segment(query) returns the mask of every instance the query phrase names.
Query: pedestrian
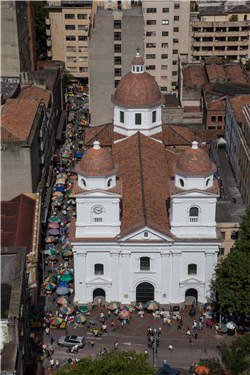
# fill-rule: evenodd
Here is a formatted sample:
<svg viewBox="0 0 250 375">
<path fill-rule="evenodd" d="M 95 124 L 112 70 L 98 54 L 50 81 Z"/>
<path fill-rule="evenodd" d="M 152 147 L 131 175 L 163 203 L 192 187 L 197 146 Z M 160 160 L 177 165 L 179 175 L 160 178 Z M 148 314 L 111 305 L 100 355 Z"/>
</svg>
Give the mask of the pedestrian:
<svg viewBox="0 0 250 375">
<path fill-rule="evenodd" d="M 171 319 L 169 317 L 167 320 L 167 326 L 170 327 L 171 327 Z"/>
<path fill-rule="evenodd" d="M 51 358 L 50 361 L 51 368 L 55 367 L 54 366 L 54 364 L 55 362 L 53 358 Z"/>
<path fill-rule="evenodd" d="M 111 327 L 112 331 L 115 327 L 115 324 L 112 318 Z"/>
<path fill-rule="evenodd" d="M 165 357 L 163 361 L 163 366 L 167 365 L 167 359 Z"/>
<path fill-rule="evenodd" d="M 105 323 L 102 327 L 103 333 L 107 333 L 107 326 Z"/>
<path fill-rule="evenodd" d="M 51 345 L 53 345 L 54 339 L 55 338 L 51 335 L 50 339 L 51 343 Z"/>
<path fill-rule="evenodd" d="M 210 324 L 210 320 L 208 319 L 207 318 L 206 324 L 206 328 L 209 328 Z"/>
<path fill-rule="evenodd" d="M 169 346 L 170 355 L 172 353 L 173 347 L 171 343 Z"/>
<path fill-rule="evenodd" d="M 195 331 L 194 336 L 195 339 L 199 338 L 198 337 L 198 335 L 197 331 Z"/>
<path fill-rule="evenodd" d="M 86 342 L 89 349 L 91 348 L 91 345 L 89 340 L 86 341 L 88 342 Z"/>
<path fill-rule="evenodd" d="M 165 316 L 163 319 L 163 325 L 166 325 L 167 319 Z"/>
<path fill-rule="evenodd" d="M 48 326 L 45 331 L 47 336 L 51 335 L 50 334 L 50 330 Z"/>
<path fill-rule="evenodd" d="M 147 350 L 146 349 L 144 352 L 144 356 L 147 360 L 148 354 Z"/>
<path fill-rule="evenodd" d="M 177 330 L 181 330 L 181 325 L 179 321 L 177 328 Z"/>
<path fill-rule="evenodd" d="M 95 306 L 94 301 L 92 303 L 92 310 L 94 310 Z"/>
<path fill-rule="evenodd" d="M 98 306 L 101 307 L 101 302 L 102 302 L 100 298 L 98 300 Z"/>
<path fill-rule="evenodd" d="M 57 359 L 55 363 L 56 369 L 59 369 L 59 360 Z"/>
<path fill-rule="evenodd" d="M 192 330 L 196 330 L 197 328 L 197 324 L 195 320 L 194 320 L 192 328 L 194 329 Z"/>
<path fill-rule="evenodd" d="M 111 311 L 109 309 L 108 313 L 108 317 L 112 316 L 111 315 Z"/>
<path fill-rule="evenodd" d="M 189 345 L 193 347 L 193 342 L 191 338 L 190 337 L 189 344 Z"/>
<path fill-rule="evenodd" d="M 101 322 L 104 317 L 104 313 L 102 312 L 101 312 L 100 316 L 100 320 Z"/>
<path fill-rule="evenodd" d="M 95 346 L 95 341 L 93 340 L 90 341 L 90 343 L 93 350 L 94 344 Z"/>
<path fill-rule="evenodd" d="M 182 316 L 180 320 L 180 325 L 183 326 L 183 321 Z"/>
<path fill-rule="evenodd" d="M 56 296 L 52 295 L 52 305 L 55 301 L 55 297 Z"/>
<path fill-rule="evenodd" d="M 211 320 L 210 325 L 210 329 L 214 328 L 213 327 L 213 322 Z"/>
<path fill-rule="evenodd" d="M 114 344 L 114 349 L 118 349 L 119 347 L 119 342 L 117 340 Z"/>
</svg>

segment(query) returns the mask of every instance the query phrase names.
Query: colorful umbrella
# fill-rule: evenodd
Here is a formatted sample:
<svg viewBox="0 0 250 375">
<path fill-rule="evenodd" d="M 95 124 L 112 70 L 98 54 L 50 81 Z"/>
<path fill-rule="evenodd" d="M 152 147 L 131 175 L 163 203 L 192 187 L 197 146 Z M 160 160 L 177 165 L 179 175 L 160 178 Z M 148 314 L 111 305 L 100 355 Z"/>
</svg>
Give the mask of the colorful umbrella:
<svg viewBox="0 0 250 375">
<path fill-rule="evenodd" d="M 83 153 L 81 152 L 79 152 L 75 154 L 75 158 L 76 156 L 78 158 L 83 156 Z"/>
<path fill-rule="evenodd" d="M 63 305 L 71 304 L 70 303 L 70 301 L 68 297 L 58 297 L 56 300 L 57 303 Z"/>
<path fill-rule="evenodd" d="M 61 281 L 71 282 L 73 280 L 73 276 L 69 274 L 63 274 L 65 275 L 61 275 L 59 279 Z"/>
<path fill-rule="evenodd" d="M 51 255 L 53 256 L 50 256 L 50 260 L 53 261 L 57 261 L 58 259 L 55 255 Z"/>
<path fill-rule="evenodd" d="M 62 252 L 62 256 L 65 257 L 69 257 L 73 256 L 73 255 L 72 251 L 68 250 L 66 250 Z"/>
<path fill-rule="evenodd" d="M 55 283 L 56 281 L 56 277 L 54 276 L 49 276 L 45 278 L 45 282 L 50 282 Z"/>
<path fill-rule="evenodd" d="M 47 290 L 52 290 L 56 288 L 56 284 L 52 282 L 46 282 L 43 284 L 43 288 Z"/>
<path fill-rule="evenodd" d="M 120 310 L 124 310 L 129 311 L 129 306 L 127 305 L 121 305 L 120 308 Z"/>
<path fill-rule="evenodd" d="M 62 247 L 63 250 L 72 250 L 72 246 L 70 245 L 68 244 L 70 243 L 67 244 L 63 246 Z"/>
<path fill-rule="evenodd" d="M 119 309 L 120 303 L 118 302 L 112 302 L 108 305 L 108 309 L 113 310 Z"/>
<path fill-rule="evenodd" d="M 55 249 L 46 249 L 48 250 L 44 250 L 44 254 L 46 255 L 50 255 L 49 256 L 57 253 L 57 250 Z"/>
<path fill-rule="evenodd" d="M 59 226 L 59 224 L 55 222 L 51 222 L 53 223 L 49 223 L 48 226 L 50 228 L 52 228 L 57 229 Z"/>
<path fill-rule="evenodd" d="M 85 323 L 87 320 L 84 315 L 79 315 L 73 320 L 77 323 Z"/>
<path fill-rule="evenodd" d="M 60 325 L 63 321 L 64 320 L 58 317 L 54 317 L 50 320 L 50 324 L 55 326 Z"/>
<path fill-rule="evenodd" d="M 70 292 L 70 288 L 64 287 L 58 287 L 56 291 L 58 295 L 65 295 L 69 293 Z"/>
<path fill-rule="evenodd" d="M 65 188 L 62 186 L 56 186 L 55 188 L 55 192 L 64 192 Z"/>
<path fill-rule="evenodd" d="M 77 203 L 72 199 L 70 199 L 66 202 L 69 204 L 75 205 Z"/>
<path fill-rule="evenodd" d="M 69 304 L 70 305 L 63 305 L 60 307 L 60 311 L 64 314 L 68 315 L 72 313 L 74 311 L 74 307 Z"/>
<path fill-rule="evenodd" d="M 47 243 L 51 243 L 55 241 L 56 240 L 55 237 L 51 236 L 49 236 L 45 238 L 45 242 Z"/>
<path fill-rule="evenodd" d="M 60 234 L 60 231 L 57 229 L 51 229 L 47 232 L 51 235 L 56 236 Z"/>
<path fill-rule="evenodd" d="M 60 272 L 61 275 L 72 275 L 73 274 L 72 271 L 71 271 L 67 269 L 62 269 Z"/>
<path fill-rule="evenodd" d="M 124 319 L 128 319 L 131 315 L 129 311 L 125 310 L 122 311 L 118 313 L 120 314 L 118 314 L 119 318 Z"/>
<path fill-rule="evenodd" d="M 205 375 L 209 374 L 210 370 L 209 368 L 203 365 L 199 365 L 201 366 L 196 366 L 194 370 L 195 373 L 200 374 L 207 374 Z"/>
<path fill-rule="evenodd" d="M 69 239 L 64 239 L 66 240 L 62 241 L 62 245 L 70 245 L 70 243 Z M 70 224 L 69 222 L 68 224 Z M 63 248 L 64 248 L 64 247 L 63 246 Z"/>
<path fill-rule="evenodd" d="M 59 197 L 63 195 L 63 192 L 59 191 L 55 191 L 53 195 L 55 196 L 59 196 Z"/>
<path fill-rule="evenodd" d="M 60 281 L 59 283 L 58 281 L 57 288 L 64 287 L 69 288 L 69 283 L 65 281 Z"/>
<path fill-rule="evenodd" d="M 81 312 L 85 312 L 89 311 L 89 308 L 86 306 L 80 306 L 79 309 Z"/>
<path fill-rule="evenodd" d="M 140 302 L 139 302 L 135 304 L 135 307 L 139 310 L 143 310 L 145 308 L 145 304 L 144 304 Z"/>
<path fill-rule="evenodd" d="M 54 216 L 55 217 L 51 217 L 49 220 L 49 222 L 53 222 L 60 223 L 61 221 L 58 217 Z"/>
<path fill-rule="evenodd" d="M 159 304 L 155 301 L 150 301 L 146 303 L 146 308 L 149 310 L 157 310 L 159 306 Z"/>
</svg>

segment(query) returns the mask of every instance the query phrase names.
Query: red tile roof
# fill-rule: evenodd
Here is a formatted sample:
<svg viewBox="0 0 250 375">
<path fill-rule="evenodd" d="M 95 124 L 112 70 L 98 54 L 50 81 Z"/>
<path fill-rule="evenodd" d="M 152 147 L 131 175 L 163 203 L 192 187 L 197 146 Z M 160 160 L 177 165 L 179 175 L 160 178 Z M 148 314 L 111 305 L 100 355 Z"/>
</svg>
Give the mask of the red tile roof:
<svg viewBox="0 0 250 375">
<path fill-rule="evenodd" d="M 95 127 L 89 128 L 85 128 L 85 139 L 84 143 L 88 146 L 93 144 L 94 141 L 98 140 L 100 143 L 101 147 L 112 147 L 113 144 L 115 140 L 126 138 L 127 137 L 113 131 L 113 124 L 106 124 L 108 125 L 103 125 Z"/>
<path fill-rule="evenodd" d="M 201 137 L 196 135 L 196 133 L 185 126 L 163 124 L 163 132 L 152 135 L 152 138 L 158 139 L 162 141 L 163 141 L 164 145 L 167 146 L 174 146 L 191 145 L 192 141 L 197 141 L 200 143 L 203 141 Z"/>
<path fill-rule="evenodd" d="M 224 69 L 222 65 L 214 64 L 209 64 L 211 65 L 206 65 L 206 69 L 208 76 L 208 77 L 210 81 L 214 79 L 221 78 L 226 79 L 227 77 L 225 73 Z"/>
<path fill-rule="evenodd" d="M 229 77 L 230 77 L 229 83 L 231 82 L 247 84 L 250 84 L 250 82 L 247 81 L 247 78 L 243 70 L 240 65 L 226 65 L 224 68 L 226 76 Z"/>
<path fill-rule="evenodd" d="M 2 109 L 1 116 L 1 141 L 26 141 L 28 138 L 36 115 L 38 108 L 40 104 L 38 100 L 26 99 L 8 99 Z"/>
<path fill-rule="evenodd" d="M 34 86 L 25 86 L 21 91 L 18 96 L 18 98 L 23 99 L 40 99 L 45 105 L 47 110 L 50 100 L 50 93 L 44 90 Z"/>
<path fill-rule="evenodd" d="M 33 230 L 35 213 L 36 201 L 33 199 L 23 194 L 22 194 L 9 201 L 1 201 L 1 246 L 4 247 L 27 246 L 27 254 L 31 251 L 33 242 Z"/>
<path fill-rule="evenodd" d="M 222 65 L 223 63 L 221 59 L 217 57 L 213 56 L 211 57 L 206 58 L 205 63 L 207 65 L 215 64 Z"/>
<path fill-rule="evenodd" d="M 230 103 L 235 115 L 238 122 L 241 126 L 242 120 L 242 110 L 245 104 L 250 104 L 250 95 L 243 95 L 230 99 L 229 98 Z"/>
<path fill-rule="evenodd" d="M 194 85 L 201 86 L 204 84 L 208 82 L 206 74 L 205 69 L 203 66 L 192 66 L 183 70 L 183 75 L 184 83 L 183 81 L 184 86 Z"/>
<path fill-rule="evenodd" d="M 212 101 L 206 104 L 208 104 L 208 109 L 211 110 L 226 110 L 226 100 L 215 100 L 213 101 Z"/>
</svg>

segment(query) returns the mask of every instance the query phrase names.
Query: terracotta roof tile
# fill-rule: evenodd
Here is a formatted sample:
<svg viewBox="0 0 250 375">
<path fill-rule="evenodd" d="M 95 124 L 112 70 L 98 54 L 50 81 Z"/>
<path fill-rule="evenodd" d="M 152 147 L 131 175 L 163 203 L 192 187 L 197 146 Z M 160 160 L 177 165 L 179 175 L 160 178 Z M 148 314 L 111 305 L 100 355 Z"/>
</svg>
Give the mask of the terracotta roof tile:
<svg viewBox="0 0 250 375">
<path fill-rule="evenodd" d="M 222 65 L 214 64 L 209 64 L 211 65 L 206 65 L 206 69 L 208 76 L 208 77 L 210 81 L 214 79 L 221 78 L 226 79 L 227 77 L 225 73 L 224 69 Z"/>
<path fill-rule="evenodd" d="M 247 77 L 244 72 L 240 65 L 228 65 L 224 67 L 225 73 L 227 77 L 230 77 L 230 81 L 229 82 L 241 83 L 246 84 L 250 84 L 250 82 L 248 82 Z"/>
<path fill-rule="evenodd" d="M 188 127 L 184 126 L 173 125 L 163 124 L 162 129 L 163 127 L 163 132 L 152 135 L 152 139 L 153 138 L 157 139 L 162 140 L 165 146 L 172 146 L 191 145 L 192 141 L 196 141 L 200 143 L 203 141 L 201 137 L 197 135 L 194 131 L 190 130 Z"/>
<path fill-rule="evenodd" d="M 226 110 L 226 101 L 224 100 L 215 100 L 208 103 L 208 109 L 211 110 Z"/>
<path fill-rule="evenodd" d="M 36 115 L 38 108 L 40 104 L 38 100 L 26 99 L 10 99 L 6 101 L 1 114 L 1 141 L 15 141 L 17 140 L 22 141 L 26 141 L 28 138 Z"/>
<path fill-rule="evenodd" d="M 85 145 L 89 146 L 90 144 L 92 145 L 94 141 L 98 140 L 100 143 L 101 147 L 112 147 L 113 144 L 115 140 L 126 138 L 126 137 L 121 134 L 117 133 L 113 131 L 113 124 L 106 124 L 108 125 L 103 125 L 95 127 L 90 128 L 85 128 Z"/>
<path fill-rule="evenodd" d="M 222 60 L 218 57 L 213 56 L 211 57 L 206 58 L 205 63 L 207 65 L 216 64 L 221 65 L 223 64 Z"/>
<path fill-rule="evenodd" d="M 184 86 L 194 85 L 201 86 L 206 83 L 208 82 L 205 70 L 206 69 L 202 66 L 192 66 L 183 70 Z"/>
<path fill-rule="evenodd" d="M 27 86 L 23 88 L 22 89 L 18 96 L 18 98 L 23 99 L 40 99 L 45 105 L 47 110 L 50 100 L 50 93 L 44 90 L 34 86 Z"/>
<path fill-rule="evenodd" d="M 235 115 L 238 122 L 241 126 L 242 120 L 242 110 L 245 104 L 250 104 L 250 95 L 243 95 L 230 99 L 229 98 L 230 103 Z"/>
</svg>

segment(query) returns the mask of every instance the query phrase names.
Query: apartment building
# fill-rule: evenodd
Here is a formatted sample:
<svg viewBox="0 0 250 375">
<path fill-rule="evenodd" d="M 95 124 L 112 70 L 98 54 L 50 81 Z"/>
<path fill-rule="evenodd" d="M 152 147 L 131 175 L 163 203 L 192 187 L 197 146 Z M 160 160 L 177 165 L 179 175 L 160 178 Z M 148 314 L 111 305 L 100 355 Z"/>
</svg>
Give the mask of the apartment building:
<svg viewBox="0 0 250 375">
<path fill-rule="evenodd" d="M 47 56 L 52 59 L 65 62 L 66 70 L 73 74 L 76 78 L 81 79 L 83 83 L 87 83 L 89 75 L 89 57 L 88 48 L 89 32 L 92 15 L 92 1 L 85 1 L 47 1 L 46 7 L 47 9 L 46 27 L 47 43 Z"/>
<path fill-rule="evenodd" d="M 190 22 L 188 44 L 189 42 L 189 62 L 197 62 L 204 59 L 209 56 L 217 56 L 227 60 L 237 61 L 242 60 L 244 61 L 249 58 L 249 46 L 250 24 L 250 7 L 249 2 L 233 5 L 221 1 L 221 2 L 210 4 L 196 4 L 194 11 L 190 12 Z"/>
<path fill-rule="evenodd" d="M 178 55 L 181 53 L 188 53 L 188 41 L 189 37 L 188 33 L 189 27 L 189 23 L 190 1 L 150 1 L 144 0 L 142 2 L 144 21 L 144 55 L 146 71 L 152 75 L 156 80 L 162 92 L 176 91 L 178 88 Z"/>
</svg>

